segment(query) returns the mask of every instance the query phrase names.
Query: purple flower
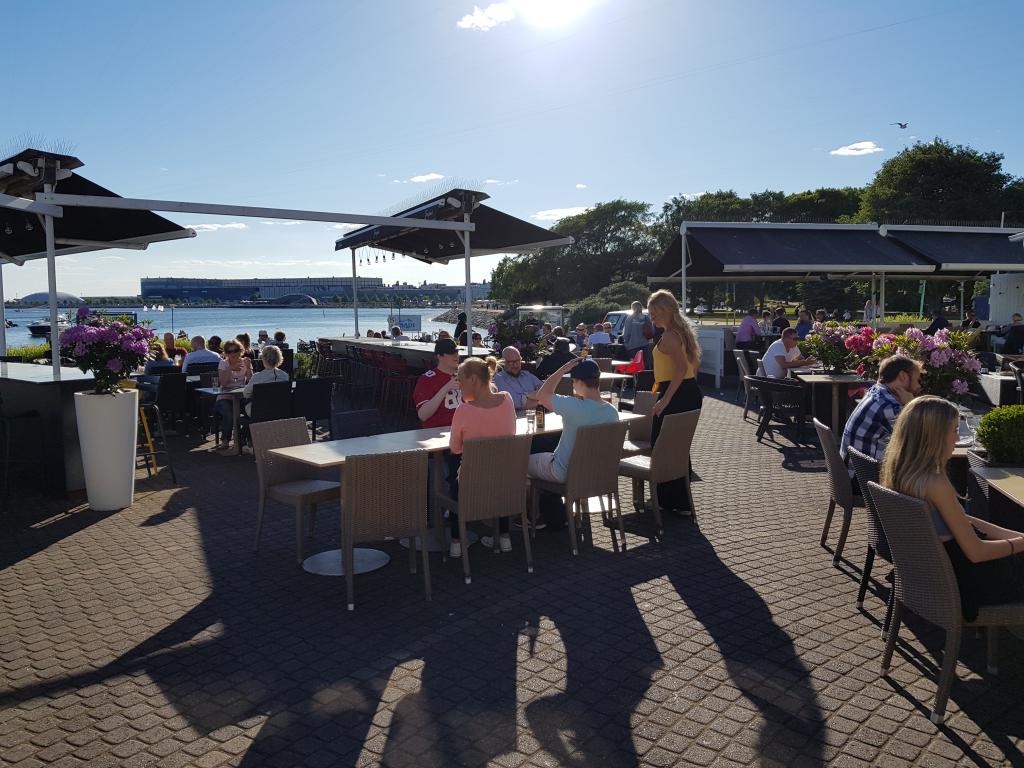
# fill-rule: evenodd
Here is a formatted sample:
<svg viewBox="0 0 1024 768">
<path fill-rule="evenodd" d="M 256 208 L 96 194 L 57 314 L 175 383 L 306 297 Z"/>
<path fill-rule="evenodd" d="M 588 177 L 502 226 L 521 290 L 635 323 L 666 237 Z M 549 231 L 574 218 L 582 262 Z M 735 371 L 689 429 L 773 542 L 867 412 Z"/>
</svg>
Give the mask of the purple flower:
<svg viewBox="0 0 1024 768">
<path fill-rule="evenodd" d="M 939 342 L 947 342 L 949 339 L 949 333 L 950 333 L 948 328 L 941 328 L 934 334 L 934 338 Z"/>
<path fill-rule="evenodd" d="M 123 368 L 123 365 L 120 359 L 115 357 L 109 360 L 106 366 L 111 372 L 116 373 L 120 373 Z"/>
<path fill-rule="evenodd" d="M 950 362 L 951 356 L 951 351 L 947 348 L 939 348 L 932 351 L 928 359 L 930 364 L 935 367 L 941 367 Z"/>
<path fill-rule="evenodd" d="M 956 379 L 952 381 L 951 386 L 953 392 L 959 395 L 965 394 L 969 391 L 969 387 L 967 383 L 960 379 Z"/>
<path fill-rule="evenodd" d="M 925 337 L 925 336 L 922 330 L 915 327 L 911 327 L 904 334 L 908 340 L 914 341 L 920 343 Z"/>
<path fill-rule="evenodd" d="M 83 306 L 83 307 L 78 308 L 76 315 L 78 321 L 80 322 L 90 315 L 90 311 L 88 307 Z"/>
</svg>

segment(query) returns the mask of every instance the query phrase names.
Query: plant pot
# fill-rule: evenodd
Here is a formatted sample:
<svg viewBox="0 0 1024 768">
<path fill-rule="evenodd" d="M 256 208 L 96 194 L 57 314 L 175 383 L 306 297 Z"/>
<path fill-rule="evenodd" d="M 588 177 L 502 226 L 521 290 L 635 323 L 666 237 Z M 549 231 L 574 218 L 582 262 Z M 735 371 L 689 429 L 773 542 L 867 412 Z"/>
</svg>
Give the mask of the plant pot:
<svg viewBox="0 0 1024 768">
<path fill-rule="evenodd" d="M 1011 463 L 995 462 L 990 459 L 986 450 L 982 447 L 977 446 L 968 450 L 968 460 L 972 466 L 986 466 L 996 468 L 1019 468 L 1020 464 Z"/>
<path fill-rule="evenodd" d="M 134 389 L 113 394 L 75 393 L 74 398 L 80 446 L 89 506 L 95 511 L 114 511 L 132 506 L 134 491 L 139 392 Z"/>
</svg>

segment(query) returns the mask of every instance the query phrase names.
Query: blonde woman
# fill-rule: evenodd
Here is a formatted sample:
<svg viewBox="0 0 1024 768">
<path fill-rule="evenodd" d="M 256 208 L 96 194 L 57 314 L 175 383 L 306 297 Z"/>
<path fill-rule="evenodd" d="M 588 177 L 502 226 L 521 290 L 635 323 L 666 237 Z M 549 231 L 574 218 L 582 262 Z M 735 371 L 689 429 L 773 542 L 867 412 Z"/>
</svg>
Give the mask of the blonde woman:
<svg viewBox="0 0 1024 768">
<path fill-rule="evenodd" d="M 514 435 L 516 431 L 516 416 L 514 404 L 508 392 L 498 392 L 491 380 L 497 366 L 496 358 L 489 356 L 486 360 L 476 357 L 467 358 L 460 364 L 456 375 L 462 394 L 462 402 L 455 411 L 452 421 L 448 459 L 449 487 L 453 498 L 458 499 L 458 481 L 464 444 L 466 440 Z M 453 512 L 450 517 L 451 543 L 449 553 L 452 558 L 461 556 L 461 545 L 457 517 Z M 500 537 L 499 544 L 502 552 L 512 551 L 507 518 L 499 518 Z M 481 541 L 485 547 L 491 548 L 494 544 L 490 537 L 483 537 Z"/>
<path fill-rule="evenodd" d="M 969 621 L 976 619 L 979 605 L 1024 601 L 1024 533 L 1000 527 L 966 514 L 945 470 L 958 438 L 958 409 L 947 400 L 933 396 L 922 396 L 913 400 L 901 410 L 885 453 L 881 474 L 881 484 L 895 491 L 928 501 L 936 531 L 950 558 L 960 591 L 964 618 Z"/>
<path fill-rule="evenodd" d="M 652 323 L 663 331 L 652 351 L 654 375 L 659 397 L 654 409 L 654 416 L 651 434 L 652 444 L 658 440 L 664 416 L 694 410 L 701 409 L 703 396 L 696 379 L 700 361 L 700 348 L 692 326 L 682 316 L 678 302 L 668 290 L 658 290 L 648 298 L 648 311 Z M 682 513 L 688 513 L 688 503 L 684 481 L 674 481 L 658 485 L 659 506 Z"/>
</svg>

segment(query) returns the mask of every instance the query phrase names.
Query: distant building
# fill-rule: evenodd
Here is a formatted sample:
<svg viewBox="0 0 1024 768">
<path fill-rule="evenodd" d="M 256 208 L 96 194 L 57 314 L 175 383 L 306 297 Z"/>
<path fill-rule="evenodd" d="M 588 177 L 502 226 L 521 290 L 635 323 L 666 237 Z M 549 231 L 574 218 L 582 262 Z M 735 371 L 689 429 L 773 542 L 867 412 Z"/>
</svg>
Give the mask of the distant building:
<svg viewBox="0 0 1024 768">
<path fill-rule="evenodd" d="M 333 302 L 337 296 L 348 302 L 352 299 L 352 277 L 294 278 L 249 278 L 239 279 L 155 277 L 141 279 L 141 297 L 143 302 L 162 301 L 206 301 L 225 302 L 254 300 L 267 301 L 280 301 L 283 297 L 297 294 L 309 295 L 319 302 Z M 463 285 L 451 286 L 425 282 L 419 285 L 400 283 L 386 286 L 381 278 L 358 277 L 358 290 L 361 297 L 386 299 L 392 297 L 418 301 L 458 302 L 464 300 L 465 289 Z M 483 299 L 489 297 L 490 283 L 473 283 L 471 288 L 472 300 Z"/>
</svg>

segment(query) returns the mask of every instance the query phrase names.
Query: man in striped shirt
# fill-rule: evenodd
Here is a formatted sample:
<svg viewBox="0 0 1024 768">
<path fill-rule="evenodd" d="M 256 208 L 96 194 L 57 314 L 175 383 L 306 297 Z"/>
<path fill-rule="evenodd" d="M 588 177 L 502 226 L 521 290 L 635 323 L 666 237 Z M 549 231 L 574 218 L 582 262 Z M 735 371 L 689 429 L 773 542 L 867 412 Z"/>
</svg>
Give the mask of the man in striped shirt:
<svg viewBox="0 0 1024 768">
<path fill-rule="evenodd" d="M 852 446 L 859 451 L 878 460 L 882 459 L 896 419 L 902 408 L 920 392 L 922 367 L 918 361 L 900 356 L 891 356 L 881 362 L 877 383 L 870 388 L 849 417 L 842 436 L 840 454 L 846 461 L 848 448 Z"/>
</svg>

